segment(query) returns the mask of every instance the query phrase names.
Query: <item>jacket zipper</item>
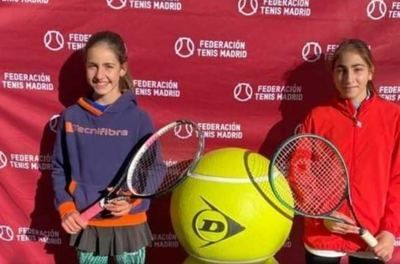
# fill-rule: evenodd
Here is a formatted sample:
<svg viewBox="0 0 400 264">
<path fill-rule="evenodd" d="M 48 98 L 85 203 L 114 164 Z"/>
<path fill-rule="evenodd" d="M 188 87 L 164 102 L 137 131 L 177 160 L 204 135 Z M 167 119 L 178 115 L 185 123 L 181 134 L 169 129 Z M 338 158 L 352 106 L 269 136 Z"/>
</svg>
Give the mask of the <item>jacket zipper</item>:
<svg viewBox="0 0 400 264">
<path fill-rule="evenodd" d="M 358 119 L 357 115 L 358 117 L 358 110 L 356 110 L 352 117 L 355 125 L 357 128 L 361 128 L 362 126 L 362 122 Z"/>
<path fill-rule="evenodd" d="M 350 206 L 352 206 L 354 211 L 356 211 L 356 209 L 351 196 L 352 191 L 351 188 L 351 175 L 353 175 L 356 161 L 356 151 L 357 143 L 356 145 L 358 134 L 358 129 L 362 128 L 362 123 L 358 118 L 359 113 L 361 109 L 361 107 L 357 108 L 359 109 L 353 109 L 355 110 L 353 116 L 352 114 L 353 123 L 354 121 L 353 136 L 352 150 L 351 163 L 351 171 L 349 171 L 350 175 L 348 175 L 349 179 L 349 195 L 348 199 L 351 204 Z M 357 221 L 355 217 L 354 215 L 353 218 Z"/>
</svg>

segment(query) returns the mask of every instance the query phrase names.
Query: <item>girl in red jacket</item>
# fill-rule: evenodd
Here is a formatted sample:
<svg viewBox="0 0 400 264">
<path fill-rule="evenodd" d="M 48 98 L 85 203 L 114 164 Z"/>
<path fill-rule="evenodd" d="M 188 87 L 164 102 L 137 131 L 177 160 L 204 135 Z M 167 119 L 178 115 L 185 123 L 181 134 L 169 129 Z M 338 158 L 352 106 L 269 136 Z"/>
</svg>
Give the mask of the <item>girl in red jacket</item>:
<svg viewBox="0 0 400 264">
<path fill-rule="evenodd" d="M 381 263 L 391 260 L 394 248 L 395 237 L 399 235 L 400 213 L 400 108 L 397 104 L 386 101 L 379 97 L 373 86 L 372 81 L 375 69 L 371 53 L 368 47 L 363 41 L 356 39 L 352 39 L 343 41 L 336 50 L 331 62 L 333 79 L 338 95 L 332 102 L 314 108 L 308 115 L 303 123 L 302 132 L 318 134 L 333 142 L 342 154 L 348 167 L 353 205 L 355 213 L 363 226 L 376 236 L 378 243 L 374 248 L 369 248 L 366 244 L 358 235 L 358 229 L 349 211 L 347 202 L 332 214 L 354 224 L 354 225 L 319 219 L 305 219 L 304 241 L 306 250 L 306 262 L 310 264 L 339 263 L 342 256 L 349 255 L 349 263 Z M 361 258 L 360 252 L 370 251 L 370 258 Z"/>
</svg>

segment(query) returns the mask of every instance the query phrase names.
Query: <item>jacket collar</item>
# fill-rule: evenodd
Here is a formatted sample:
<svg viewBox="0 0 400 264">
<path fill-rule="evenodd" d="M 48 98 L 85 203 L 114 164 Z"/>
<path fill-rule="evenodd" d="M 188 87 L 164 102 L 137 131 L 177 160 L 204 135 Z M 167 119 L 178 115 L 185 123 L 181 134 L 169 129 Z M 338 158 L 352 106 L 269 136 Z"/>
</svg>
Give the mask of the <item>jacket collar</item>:
<svg viewBox="0 0 400 264">
<path fill-rule="evenodd" d="M 77 104 L 87 111 L 96 116 L 100 116 L 104 114 L 102 113 L 109 112 L 118 112 L 124 109 L 132 102 L 136 105 L 136 100 L 134 94 L 132 90 L 129 90 L 124 93 L 111 105 L 103 112 L 93 106 L 89 99 L 84 97 L 79 98 Z"/>
<path fill-rule="evenodd" d="M 355 116 L 358 112 L 367 110 L 371 104 L 375 101 L 376 101 L 378 96 L 373 92 L 371 92 L 369 96 L 364 100 L 363 100 L 357 110 L 351 100 L 347 99 L 344 99 L 339 96 L 336 97 L 333 101 L 333 105 L 337 108 L 343 112 L 348 114 L 352 116 Z"/>
</svg>

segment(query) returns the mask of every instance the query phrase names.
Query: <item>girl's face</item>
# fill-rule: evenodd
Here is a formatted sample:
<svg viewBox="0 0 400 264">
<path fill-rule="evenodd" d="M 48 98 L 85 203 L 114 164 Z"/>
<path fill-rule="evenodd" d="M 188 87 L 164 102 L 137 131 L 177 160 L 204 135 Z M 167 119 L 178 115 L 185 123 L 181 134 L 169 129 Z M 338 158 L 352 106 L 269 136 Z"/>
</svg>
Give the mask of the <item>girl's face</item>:
<svg viewBox="0 0 400 264">
<path fill-rule="evenodd" d="M 105 43 L 98 43 L 92 47 L 87 51 L 86 66 L 86 75 L 87 81 L 94 90 L 94 94 L 93 96 L 96 101 L 103 104 L 112 104 L 121 94 L 119 87 L 119 79 L 127 73 L 127 63 L 121 64 L 112 49 Z"/>
<path fill-rule="evenodd" d="M 335 63 L 333 71 L 333 78 L 336 88 L 339 92 L 342 98 L 349 99 L 355 103 L 359 104 L 366 98 L 367 94 L 367 87 L 368 81 L 372 80 L 373 71 L 364 60 L 357 52 L 353 51 L 346 51 L 339 57 Z"/>
</svg>

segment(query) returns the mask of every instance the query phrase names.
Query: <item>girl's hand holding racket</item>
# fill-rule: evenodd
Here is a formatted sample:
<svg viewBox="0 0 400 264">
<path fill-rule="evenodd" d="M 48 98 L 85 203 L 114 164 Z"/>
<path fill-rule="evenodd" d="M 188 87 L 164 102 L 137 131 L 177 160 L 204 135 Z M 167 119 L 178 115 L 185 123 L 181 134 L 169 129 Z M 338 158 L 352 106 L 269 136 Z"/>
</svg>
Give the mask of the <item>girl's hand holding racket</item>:
<svg viewBox="0 0 400 264">
<path fill-rule="evenodd" d="M 125 191 L 121 189 L 120 190 L 116 190 L 116 193 L 117 197 L 113 199 L 108 200 L 104 205 L 103 208 L 108 211 L 110 215 L 115 216 L 122 216 L 128 214 L 133 207 L 133 200 L 131 197 L 132 193 L 129 191 Z M 111 187 L 106 189 L 110 192 L 114 192 L 114 188 Z"/>
<path fill-rule="evenodd" d="M 381 259 L 386 262 L 390 260 L 392 258 L 394 250 L 395 240 L 395 236 L 391 233 L 387 231 L 381 231 L 376 237 L 378 241 L 378 243 L 375 247 L 371 249 L 374 253 L 375 255 Z"/>
<path fill-rule="evenodd" d="M 67 213 L 62 217 L 61 222 L 62 226 L 65 231 L 69 234 L 75 234 L 82 230 L 82 229 L 86 228 L 87 224 L 87 220 L 81 217 L 81 216 L 78 211 L 75 211 Z"/>
<path fill-rule="evenodd" d="M 116 216 L 122 216 L 128 214 L 133 207 L 133 203 L 132 203 L 130 198 L 126 199 L 114 199 L 110 201 L 104 205 L 104 209 L 109 211 L 111 215 Z"/>
<path fill-rule="evenodd" d="M 326 219 L 323 220 L 324 225 L 327 229 L 333 233 L 344 234 L 348 234 L 350 233 L 355 234 L 359 234 L 360 228 L 358 227 L 356 222 L 351 218 L 346 215 L 336 211 L 334 211 L 329 215 L 332 217 L 343 220 L 343 222 L 334 221 Z"/>
<path fill-rule="evenodd" d="M 204 134 L 196 124 L 187 120 L 177 120 L 157 130 L 152 136 L 148 138 L 134 154 L 119 181 L 105 197 L 103 197 L 93 205 L 80 214 L 83 218 L 89 220 L 105 209 L 109 209 L 112 213 L 112 215 L 119 216 L 128 212 L 129 207 L 126 201 L 117 201 L 121 199 L 122 190 L 128 188 L 129 192 L 128 198 L 132 199 L 139 198 L 153 198 L 169 192 L 176 186 L 185 179 L 192 169 L 193 170 L 203 153 L 204 147 Z M 126 199 L 127 195 L 122 195 L 122 199 Z"/>
</svg>

